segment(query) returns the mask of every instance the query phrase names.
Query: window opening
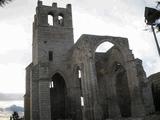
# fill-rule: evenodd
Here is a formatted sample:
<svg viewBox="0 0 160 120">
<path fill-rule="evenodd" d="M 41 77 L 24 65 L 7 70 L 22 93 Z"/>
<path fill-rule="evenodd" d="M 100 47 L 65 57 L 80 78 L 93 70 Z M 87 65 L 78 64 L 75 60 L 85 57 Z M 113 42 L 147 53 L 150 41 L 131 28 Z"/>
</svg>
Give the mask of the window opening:
<svg viewBox="0 0 160 120">
<path fill-rule="evenodd" d="M 58 24 L 62 26 L 64 25 L 64 19 L 63 15 L 59 15 L 58 18 Z"/>
<path fill-rule="evenodd" d="M 50 86 L 48 87 L 53 88 L 54 88 L 54 83 L 52 82 L 54 81 L 50 82 Z"/>
<path fill-rule="evenodd" d="M 84 97 L 82 96 L 80 97 L 81 103 L 82 108 L 84 105 Z"/>
<path fill-rule="evenodd" d="M 52 61 L 53 59 L 53 52 L 51 51 L 50 50 L 48 54 L 49 58 L 49 61 Z"/>
<path fill-rule="evenodd" d="M 81 81 L 82 73 L 80 69 L 78 69 L 77 73 L 78 71 L 78 77 L 77 75 L 79 82 L 81 94 L 80 92 L 81 96 L 80 94 L 80 99 L 81 107 L 85 106 L 84 105 L 84 99 L 82 91 L 82 82 Z"/>
<path fill-rule="evenodd" d="M 78 70 L 78 78 L 81 79 L 81 70 Z"/>
<path fill-rule="evenodd" d="M 122 66 L 120 63 L 116 63 L 115 70 L 116 71 L 120 70 Z"/>
<path fill-rule="evenodd" d="M 99 53 L 100 52 L 101 53 L 105 53 L 111 48 L 114 46 L 112 43 L 108 42 L 104 42 L 102 43 L 97 47 L 96 52 Z"/>
<path fill-rule="evenodd" d="M 54 22 L 52 21 L 54 21 L 53 17 L 54 19 L 53 15 L 48 15 L 48 24 L 51 26 L 53 26 Z"/>
</svg>

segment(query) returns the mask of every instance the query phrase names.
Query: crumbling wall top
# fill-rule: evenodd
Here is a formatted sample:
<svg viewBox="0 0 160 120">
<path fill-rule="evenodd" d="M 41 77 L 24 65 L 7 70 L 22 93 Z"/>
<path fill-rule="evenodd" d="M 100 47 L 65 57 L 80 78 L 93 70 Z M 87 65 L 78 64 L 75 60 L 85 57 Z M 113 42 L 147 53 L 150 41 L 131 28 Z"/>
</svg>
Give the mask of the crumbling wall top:
<svg viewBox="0 0 160 120">
<path fill-rule="evenodd" d="M 39 0 L 38 0 L 37 5 L 39 7 L 45 6 L 44 4 L 43 6 L 43 2 Z M 53 2 L 52 5 L 53 6 L 47 6 L 50 7 L 57 8 L 57 3 Z M 66 7 L 66 9 L 71 9 L 71 4 L 67 4 Z"/>
</svg>

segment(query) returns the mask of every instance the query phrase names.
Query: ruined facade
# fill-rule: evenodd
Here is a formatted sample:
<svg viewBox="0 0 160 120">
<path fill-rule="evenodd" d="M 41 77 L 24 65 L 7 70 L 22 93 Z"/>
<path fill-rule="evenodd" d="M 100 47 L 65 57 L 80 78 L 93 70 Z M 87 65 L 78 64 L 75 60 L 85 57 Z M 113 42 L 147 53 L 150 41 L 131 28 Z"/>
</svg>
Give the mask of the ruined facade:
<svg viewBox="0 0 160 120">
<path fill-rule="evenodd" d="M 52 6 L 44 6 L 41 1 L 38 1 L 38 5 L 36 9 L 36 14 L 34 18 L 33 29 L 33 35 L 32 62 L 26 69 L 26 83 L 25 106 L 25 120 L 103 120 L 115 118 L 140 118 L 148 114 L 152 113 L 154 109 L 151 92 L 151 88 L 146 88 L 145 83 L 147 79 L 142 66 L 142 61 L 134 58 L 132 52 L 129 48 L 128 40 L 126 38 L 106 36 L 86 35 L 82 35 L 74 45 L 73 35 L 72 16 L 71 5 L 69 4 L 64 8 L 58 8 L 56 3 L 53 3 Z M 102 42 L 109 42 L 113 44 L 113 47 L 105 53 L 97 53 L 96 49 Z M 52 24 L 49 24 L 48 19 L 49 15 L 52 19 Z"/>
</svg>

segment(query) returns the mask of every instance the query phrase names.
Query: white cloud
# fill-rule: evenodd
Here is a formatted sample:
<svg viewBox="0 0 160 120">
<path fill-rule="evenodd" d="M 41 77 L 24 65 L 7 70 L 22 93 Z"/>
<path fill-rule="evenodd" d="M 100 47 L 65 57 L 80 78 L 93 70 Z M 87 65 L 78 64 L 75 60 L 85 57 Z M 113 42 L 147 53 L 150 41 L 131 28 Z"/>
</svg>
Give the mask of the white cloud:
<svg viewBox="0 0 160 120">
<path fill-rule="evenodd" d="M 0 92 L 9 93 L 24 93 L 25 83 L 24 81 L 25 77 L 25 71 L 24 66 L 16 63 L 17 64 L 11 63 L 9 63 L 4 65 L 0 64 L 0 73 L 1 77 L 0 82 Z"/>
<path fill-rule="evenodd" d="M 27 36 L 28 36 L 26 32 L 24 31 L 23 26 L 16 24 L 17 25 L 13 24 L 12 25 L 5 22 L 1 22 L 0 25 L 1 26 L 0 33 L 3 33 L 1 34 L 0 43 L 1 41 L 0 48 L 0 53 L 3 53 L 9 50 L 16 49 L 23 49 L 28 48 Z"/>
<path fill-rule="evenodd" d="M 74 16 L 76 16 L 74 20 L 75 22 L 75 28 L 76 34 L 80 34 L 84 32 L 92 34 L 99 34 L 126 37 L 129 39 L 129 42 L 131 50 L 133 50 L 133 53 L 137 59 L 137 57 L 143 60 L 143 65 L 147 75 L 160 71 L 160 67 L 156 67 L 160 64 L 159 57 L 157 51 L 152 33 L 148 31 L 144 31 L 145 27 L 144 18 L 144 10 L 146 3 L 142 0 L 134 0 L 136 1 L 128 0 L 120 0 L 104 1 L 106 0 L 92 2 L 89 0 L 84 0 L 86 1 L 81 1 L 80 6 L 83 8 L 79 8 L 75 13 Z M 78 24 L 82 22 L 81 26 Z M 157 37 L 160 38 L 160 36 Z"/>
</svg>

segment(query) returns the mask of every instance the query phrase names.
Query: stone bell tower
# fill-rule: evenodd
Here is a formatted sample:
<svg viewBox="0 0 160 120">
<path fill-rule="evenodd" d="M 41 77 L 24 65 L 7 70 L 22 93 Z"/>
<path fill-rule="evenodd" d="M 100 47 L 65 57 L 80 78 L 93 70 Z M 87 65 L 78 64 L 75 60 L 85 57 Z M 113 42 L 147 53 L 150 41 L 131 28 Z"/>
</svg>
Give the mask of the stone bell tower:
<svg viewBox="0 0 160 120">
<path fill-rule="evenodd" d="M 65 118 L 68 116 L 67 103 L 66 82 L 64 81 L 64 77 L 61 73 L 67 73 L 66 65 L 67 53 L 70 50 L 74 43 L 73 37 L 72 18 L 71 6 L 69 3 L 65 8 L 61 8 L 57 7 L 57 3 L 53 3 L 52 6 L 47 6 L 43 5 L 42 1 L 38 1 L 38 5 L 36 9 L 36 15 L 34 16 L 33 29 L 33 33 L 32 56 L 32 62 L 26 69 L 26 86 L 25 105 L 26 111 L 25 115 L 27 120 L 52 120 L 61 118 Z"/>
<path fill-rule="evenodd" d="M 52 6 L 44 6 L 41 1 L 38 2 L 38 6 L 36 9 L 36 13 L 33 25 L 33 63 L 34 65 L 39 63 L 40 62 L 53 62 L 57 64 L 61 64 L 62 61 L 65 60 L 66 52 L 73 46 L 74 42 L 73 37 L 72 18 L 71 5 L 69 4 L 65 7 L 67 8 L 59 8 L 57 7 L 57 3 L 53 3 Z"/>
</svg>

